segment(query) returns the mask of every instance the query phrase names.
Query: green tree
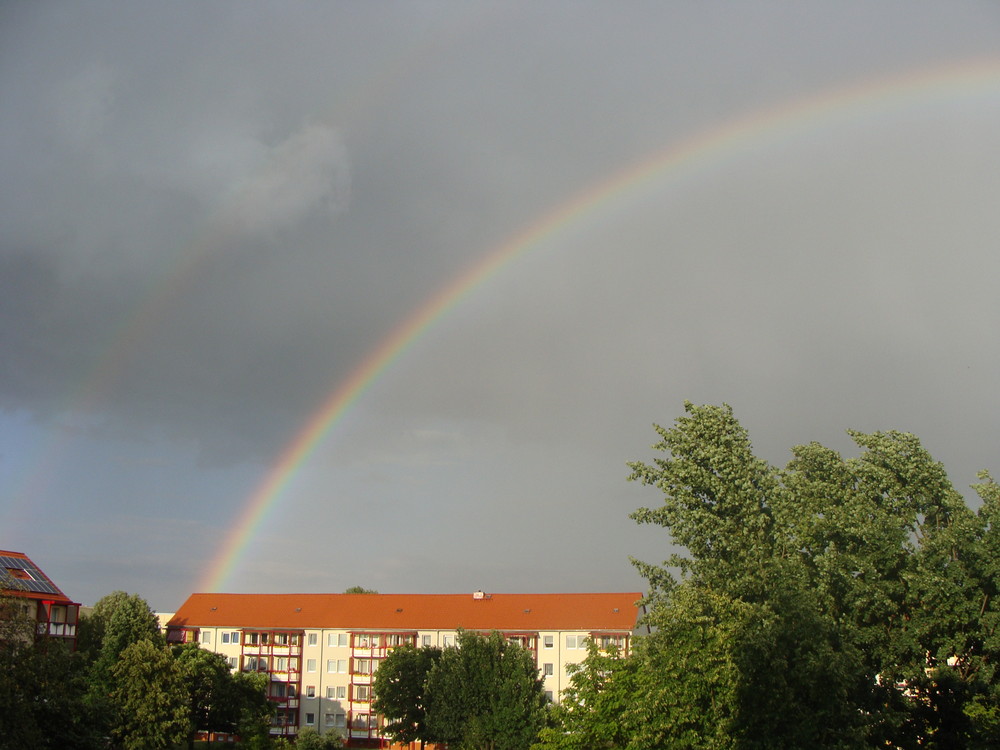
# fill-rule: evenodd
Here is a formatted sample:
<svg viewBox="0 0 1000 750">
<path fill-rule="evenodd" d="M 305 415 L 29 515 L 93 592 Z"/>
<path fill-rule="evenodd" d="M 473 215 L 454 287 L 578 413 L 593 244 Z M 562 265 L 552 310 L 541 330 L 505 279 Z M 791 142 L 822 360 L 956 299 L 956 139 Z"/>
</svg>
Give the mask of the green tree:
<svg viewBox="0 0 1000 750">
<path fill-rule="evenodd" d="M 270 728 L 275 709 L 267 697 L 269 679 L 267 674 L 258 672 L 238 672 L 233 674 L 234 687 L 237 693 L 244 697 L 238 702 L 242 705 L 236 731 L 241 740 L 240 746 L 249 750 L 271 750 L 273 744 L 270 735 Z"/>
<path fill-rule="evenodd" d="M 111 670 L 116 685 L 109 696 L 113 709 L 112 737 L 126 750 L 152 750 L 172 748 L 187 738 L 191 730 L 190 696 L 185 683 L 188 675 L 168 649 L 148 639 L 141 639 L 126 647 Z"/>
<path fill-rule="evenodd" d="M 425 691 L 428 673 L 440 658 L 442 653 L 440 649 L 429 647 L 417 648 L 407 645 L 392 651 L 381 663 L 374 677 L 373 709 L 387 718 L 384 733 L 395 741 L 404 744 L 420 741 L 422 747 L 429 738 L 426 729 Z"/>
<path fill-rule="evenodd" d="M 34 622 L 28 613 L 24 599 L 16 596 L 0 596 L 0 748 L 89 748 L 98 746 L 99 734 L 84 698 L 87 688 L 85 664 L 79 654 L 72 653 L 68 645 L 60 639 L 36 638 Z"/>
<path fill-rule="evenodd" d="M 509 642 L 496 631 L 487 636 L 462 630 L 458 635 L 458 648 L 447 648 L 428 674 L 426 686 L 426 727 L 429 738 L 460 750 L 524 750 L 532 745 L 546 721 L 546 699 L 533 657 L 519 644 Z"/>
<path fill-rule="evenodd" d="M 635 724 L 648 735 L 640 744 L 651 747 L 974 747 L 997 725 L 997 613 L 998 490 L 987 474 L 977 490 L 984 501 L 978 514 L 972 512 L 916 437 L 904 432 L 849 433 L 863 453 L 849 460 L 818 444 L 795 447 L 788 467 L 781 472 L 753 454 L 748 434 L 727 407 L 685 405 L 686 414 L 670 429 L 655 427 L 662 440 L 654 447 L 667 455 L 649 463 L 633 462 L 631 478 L 658 488 L 665 498 L 661 507 L 636 510 L 634 520 L 662 525 L 687 554 L 675 554 L 662 565 L 636 563 L 651 585 L 649 621 L 658 631 L 649 640 L 639 675 L 649 720 Z M 655 674 L 679 674 L 679 678 L 657 682 Z"/>
<path fill-rule="evenodd" d="M 541 731 L 534 750 L 609 750 L 625 748 L 636 731 L 632 710 L 638 689 L 637 678 L 638 658 L 621 655 L 615 647 L 607 652 L 601 651 L 592 640 L 588 645 L 588 655 L 579 665 L 567 665 L 570 675 L 569 686 L 563 691 L 560 703 L 550 706 L 551 720 Z"/>
<path fill-rule="evenodd" d="M 100 732 L 105 735 L 111 733 L 115 710 L 110 696 L 116 685 L 113 671 L 124 651 L 130 646 L 141 641 L 148 641 L 159 647 L 164 646 L 155 615 L 145 600 L 138 595 L 117 591 L 99 600 L 90 615 L 84 620 L 82 654 L 90 663 L 86 701 L 90 715 L 97 717 Z"/>
<path fill-rule="evenodd" d="M 329 732 L 322 735 L 313 727 L 305 727 L 297 734 L 295 745 L 296 750 L 336 750 L 343 747 L 343 739 L 337 732 Z"/>
<path fill-rule="evenodd" d="M 107 677 L 123 651 L 129 646 L 141 640 L 148 640 L 159 646 L 164 644 L 155 613 L 140 595 L 116 591 L 98 601 L 89 617 L 87 649 L 95 649 L 95 666 L 97 681 L 107 683 Z"/>
<path fill-rule="evenodd" d="M 344 594 L 378 594 L 378 591 L 373 589 L 367 589 L 361 586 L 352 586 L 345 590 Z"/>
<path fill-rule="evenodd" d="M 271 707 L 266 696 L 266 684 L 249 680 L 250 674 L 231 672 L 225 656 L 201 648 L 196 644 L 184 644 L 173 648 L 172 653 L 184 673 L 192 722 L 188 743 L 193 749 L 195 735 L 198 731 L 232 733 L 239 733 L 242 725 L 271 718 Z"/>
</svg>

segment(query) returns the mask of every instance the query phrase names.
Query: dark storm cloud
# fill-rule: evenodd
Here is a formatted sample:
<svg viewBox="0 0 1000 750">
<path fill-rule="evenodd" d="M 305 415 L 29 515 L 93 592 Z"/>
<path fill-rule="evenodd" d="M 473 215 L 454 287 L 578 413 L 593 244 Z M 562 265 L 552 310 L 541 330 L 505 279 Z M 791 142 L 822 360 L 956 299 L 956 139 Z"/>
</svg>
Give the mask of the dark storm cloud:
<svg viewBox="0 0 1000 750">
<path fill-rule="evenodd" d="M 134 581 L 182 597 L 211 558 L 190 541 L 220 539 L 276 457 L 327 397 L 398 324 L 497 248 L 583 190 L 669 146 L 748 115 L 851 86 L 1000 54 L 1000 13 L 976 3 L 537 4 L 420 2 L 395 4 L 89 3 L 9 3 L 0 10 L 0 352 L 0 393 L 5 445 L 0 480 L 15 499 L 17 547 L 45 543 L 34 515 L 109 519 L 109 529 L 84 528 L 104 553 L 87 558 L 114 580 L 115 529 L 130 540 L 120 553 L 137 557 Z M 310 574 L 308 586 L 336 591 L 362 582 L 386 590 L 452 590 L 487 585 L 491 571 L 503 588 L 633 588 L 625 556 L 664 545 L 634 529 L 625 514 L 655 500 L 623 482 L 625 460 L 644 457 L 652 422 L 670 423 L 685 399 L 732 403 L 768 459 L 782 464 L 792 443 L 820 439 L 849 451 L 843 430 L 899 427 L 919 433 L 964 485 L 993 458 L 998 399 L 996 210 L 1000 110 L 995 79 L 958 79 L 955 91 L 800 128 L 786 137 L 736 148 L 732 157 L 677 181 L 665 179 L 573 223 L 497 273 L 427 331 L 377 379 L 311 459 L 257 544 L 340 550 L 338 560 L 370 560 L 373 528 L 393 550 L 417 531 L 429 549 L 450 549 L 446 560 L 415 550 Z M 70 570 L 72 527 L 48 529 Z M 166 562 L 180 537 L 191 560 Z M 247 560 L 259 583 L 267 566 Z"/>
</svg>

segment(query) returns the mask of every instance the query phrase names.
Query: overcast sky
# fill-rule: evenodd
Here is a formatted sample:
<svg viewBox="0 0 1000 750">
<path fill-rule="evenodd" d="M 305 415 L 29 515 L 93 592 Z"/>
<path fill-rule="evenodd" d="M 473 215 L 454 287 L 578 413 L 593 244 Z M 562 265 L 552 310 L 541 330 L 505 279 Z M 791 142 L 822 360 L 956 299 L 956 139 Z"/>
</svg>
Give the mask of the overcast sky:
<svg viewBox="0 0 1000 750">
<path fill-rule="evenodd" d="M 0 548 L 26 552 L 73 599 L 88 604 L 117 589 L 140 593 L 158 610 L 173 611 L 205 579 L 226 537 L 282 452 L 324 402 L 400 324 L 518 235 L 584 193 L 669 150 L 726 131 L 686 165 L 597 201 L 474 287 L 383 371 L 295 473 L 225 585 L 232 592 L 339 592 L 354 584 L 389 592 L 535 592 L 641 590 L 628 556 L 659 562 L 671 552 L 666 532 L 631 523 L 629 512 L 660 501 L 654 490 L 626 482 L 628 460 L 652 458 L 653 423 L 669 425 L 686 401 L 732 404 L 763 458 L 784 466 L 793 445 L 817 440 L 854 455 L 846 430 L 900 429 L 916 433 L 964 493 L 984 467 L 1000 473 L 1000 5 L 994 2 L 462 2 L 6 2 L 0 14 Z"/>
</svg>

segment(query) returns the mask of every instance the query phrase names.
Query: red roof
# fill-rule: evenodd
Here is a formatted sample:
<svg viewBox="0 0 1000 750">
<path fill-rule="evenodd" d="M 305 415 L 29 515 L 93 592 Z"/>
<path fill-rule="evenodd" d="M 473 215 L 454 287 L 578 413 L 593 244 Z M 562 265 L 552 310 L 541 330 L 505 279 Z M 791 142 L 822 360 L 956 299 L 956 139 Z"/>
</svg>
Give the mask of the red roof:
<svg viewBox="0 0 1000 750">
<path fill-rule="evenodd" d="M 74 604 L 26 554 L 19 552 L 0 550 L 0 589 L 3 593 L 63 604 Z"/>
<path fill-rule="evenodd" d="M 463 594 L 192 594 L 169 622 L 168 627 L 207 627 L 372 630 L 500 630 L 505 632 L 559 630 L 630 632 L 635 629 L 640 611 L 635 604 L 643 595 L 638 592 L 622 593 L 486 594 L 481 597 Z"/>
</svg>

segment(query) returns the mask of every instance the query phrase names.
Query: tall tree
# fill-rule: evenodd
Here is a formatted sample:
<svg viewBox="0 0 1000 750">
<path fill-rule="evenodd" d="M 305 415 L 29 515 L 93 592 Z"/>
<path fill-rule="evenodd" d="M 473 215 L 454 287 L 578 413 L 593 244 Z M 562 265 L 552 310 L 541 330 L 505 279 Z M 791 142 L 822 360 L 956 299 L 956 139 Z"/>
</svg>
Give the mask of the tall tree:
<svg viewBox="0 0 1000 750">
<path fill-rule="evenodd" d="M 627 658 L 614 648 L 607 652 L 600 650 L 592 640 L 588 645 L 588 655 L 580 664 L 566 666 L 570 674 L 569 686 L 562 694 L 560 703 L 550 706 L 551 722 L 541 730 L 534 750 L 610 750 L 626 747 L 633 735 L 637 734 L 633 710 L 638 690 L 638 658 Z"/>
<path fill-rule="evenodd" d="M 99 748 L 100 733 L 84 699 L 87 690 L 86 665 L 80 655 L 71 652 L 69 646 L 60 639 L 37 638 L 34 621 L 25 609 L 25 600 L 16 596 L 0 596 L 0 749 L 45 748 Z"/>
<path fill-rule="evenodd" d="M 460 750 L 526 750 L 534 742 L 546 719 L 546 699 L 534 659 L 521 645 L 510 642 L 496 631 L 487 636 L 468 631 L 460 631 L 457 646 L 447 648 L 429 672 L 426 687 L 426 725 L 429 737 Z"/>
<path fill-rule="evenodd" d="M 426 726 L 426 702 L 425 691 L 428 674 L 443 654 L 440 649 L 431 647 L 417 648 L 407 645 L 392 651 L 381 663 L 375 674 L 373 708 L 387 719 L 383 732 L 395 741 L 405 745 L 419 740 L 422 748 L 429 738 Z"/>
<path fill-rule="evenodd" d="M 208 732 L 237 733 L 242 725 L 255 718 L 270 718 L 271 708 L 266 696 L 266 684 L 256 684 L 247 680 L 248 674 L 231 672 L 225 657 L 220 654 L 205 650 L 196 644 L 185 644 L 172 648 L 173 655 L 184 674 L 189 697 L 189 705 L 192 721 L 188 744 L 193 748 L 195 734 L 200 731 Z"/>
<path fill-rule="evenodd" d="M 650 620 L 659 630 L 649 641 L 646 659 L 659 660 L 674 675 L 680 658 L 687 662 L 681 678 L 643 688 L 660 709 L 662 737 L 646 739 L 647 747 L 788 747 L 819 746 L 974 747 L 996 723 L 996 624 L 997 489 L 988 475 L 977 489 L 984 501 L 974 514 L 915 436 L 902 432 L 850 433 L 862 454 L 849 460 L 818 444 L 795 447 L 788 467 L 781 472 L 753 454 L 748 434 L 727 407 L 689 405 L 671 429 L 656 427 L 661 439 L 655 448 L 667 456 L 631 464 L 632 477 L 662 491 L 663 506 L 636 510 L 635 521 L 663 525 L 688 554 L 671 556 L 663 565 L 636 563 L 651 582 Z M 690 657 L 656 644 L 660 641 L 702 644 Z M 704 742 L 684 745 L 685 726 Z M 724 734 L 712 740 L 706 728 L 723 726 Z M 652 731 L 658 724 L 651 720 L 638 725 Z M 644 664 L 643 678 L 657 671 Z"/>
<path fill-rule="evenodd" d="M 114 713 L 111 735 L 127 750 L 169 750 L 184 740 L 191 731 L 190 695 L 186 686 L 187 673 L 167 648 L 147 639 L 141 639 L 126 647 L 111 670 L 116 685 L 110 695 Z"/>
<path fill-rule="evenodd" d="M 121 654 L 127 647 L 141 640 L 148 640 L 158 645 L 164 645 L 156 615 L 145 600 L 139 595 L 116 591 L 98 601 L 90 617 L 88 646 L 96 649 L 96 668 L 99 680 L 104 681 Z"/>
</svg>

